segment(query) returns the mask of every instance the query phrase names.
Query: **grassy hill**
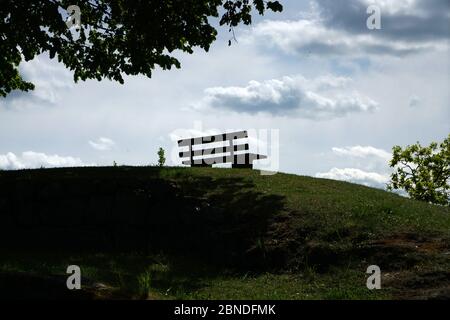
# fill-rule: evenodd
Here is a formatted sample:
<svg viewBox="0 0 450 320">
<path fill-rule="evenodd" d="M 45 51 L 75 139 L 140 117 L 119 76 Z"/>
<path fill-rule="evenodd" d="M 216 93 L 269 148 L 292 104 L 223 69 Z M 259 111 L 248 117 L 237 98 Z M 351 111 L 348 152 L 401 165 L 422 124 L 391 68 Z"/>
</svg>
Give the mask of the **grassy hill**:
<svg viewBox="0 0 450 320">
<path fill-rule="evenodd" d="M 281 173 L 271 176 L 261 176 L 258 171 L 242 169 L 126 167 L 97 167 L 4 171 L 0 171 L 0 287 L 5 287 L 0 296 L 23 296 L 25 285 L 29 296 L 52 296 L 73 298 L 75 294 L 63 289 L 66 267 L 71 264 L 80 265 L 82 272 L 83 289 L 76 297 L 86 298 L 227 299 L 326 299 L 450 298 L 450 209 L 412 200 L 380 190 L 344 182 Z M 382 270 L 382 289 L 371 291 L 366 288 L 366 267 L 377 264 Z"/>
</svg>

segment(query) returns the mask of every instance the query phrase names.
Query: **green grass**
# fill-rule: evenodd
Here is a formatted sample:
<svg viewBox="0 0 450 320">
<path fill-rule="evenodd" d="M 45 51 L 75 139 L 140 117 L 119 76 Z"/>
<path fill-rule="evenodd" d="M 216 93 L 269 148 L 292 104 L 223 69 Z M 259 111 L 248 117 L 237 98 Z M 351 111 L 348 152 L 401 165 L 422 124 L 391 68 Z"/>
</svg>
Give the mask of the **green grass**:
<svg viewBox="0 0 450 320">
<path fill-rule="evenodd" d="M 106 185 L 126 185 L 133 190 L 136 180 L 150 181 L 158 179 L 177 188 L 184 198 L 200 199 L 210 210 L 196 221 L 205 221 L 205 228 L 243 245 L 232 248 L 235 252 L 244 262 L 256 260 L 256 264 L 223 263 L 203 252 L 179 254 L 163 247 L 153 253 L 77 253 L 48 251 L 44 250 L 32 252 L 7 250 L 0 255 L 0 272 L 20 272 L 44 275 L 64 274 L 67 264 L 79 264 L 83 276 L 93 281 L 107 284 L 115 294 L 111 297 L 163 299 L 374 299 L 426 297 L 431 290 L 439 291 L 447 285 L 435 279 L 448 279 L 450 239 L 450 208 L 416 201 L 385 191 L 344 182 L 281 173 L 263 177 L 257 170 L 205 168 L 110 167 L 106 168 L 79 168 L 28 170 L 0 173 L 0 187 L 13 183 L 17 186 L 23 184 L 46 185 L 55 180 L 69 189 L 71 185 L 82 186 L 100 182 Z M 366 267 L 371 264 L 379 264 L 383 273 L 383 289 L 372 291 L 366 288 Z M 226 220 L 219 220 L 224 214 Z"/>
<path fill-rule="evenodd" d="M 405 198 L 396 194 L 346 182 L 280 173 L 268 176 L 260 175 L 258 170 L 237 170 L 202 168 L 164 168 L 161 172 L 161 176 L 171 179 L 195 179 L 195 177 L 209 177 L 214 181 L 229 177 L 231 175 L 235 178 L 243 178 L 243 183 L 247 182 L 253 184 L 254 190 L 263 194 L 270 194 L 279 195 L 285 198 L 286 211 L 293 212 L 301 218 L 302 213 L 306 214 L 311 213 L 318 222 L 324 233 L 333 232 L 340 228 L 348 228 L 360 226 L 375 232 L 406 232 L 410 231 L 431 232 L 450 232 L 450 209 Z"/>
<path fill-rule="evenodd" d="M 191 261 L 182 261 L 183 271 L 177 266 L 172 267 L 171 263 L 158 261 L 162 257 L 135 255 L 130 254 L 126 255 L 86 254 L 78 256 L 61 257 L 46 253 L 37 253 L 19 254 L 15 253 L 2 257 L 1 271 L 21 273 L 63 275 L 67 265 L 76 264 L 81 267 L 82 275 L 82 286 L 88 285 L 92 280 L 107 284 L 113 288 L 111 298 L 156 299 L 256 299 L 260 300 L 273 299 L 293 300 L 302 299 L 383 299 L 391 297 L 389 290 L 368 290 L 365 285 L 366 280 L 364 272 L 346 269 L 334 268 L 325 273 L 319 273 L 310 268 L 298 273 L 237 273 L 233 271 L 218 271 L 196 264 Z"/>
</svg>

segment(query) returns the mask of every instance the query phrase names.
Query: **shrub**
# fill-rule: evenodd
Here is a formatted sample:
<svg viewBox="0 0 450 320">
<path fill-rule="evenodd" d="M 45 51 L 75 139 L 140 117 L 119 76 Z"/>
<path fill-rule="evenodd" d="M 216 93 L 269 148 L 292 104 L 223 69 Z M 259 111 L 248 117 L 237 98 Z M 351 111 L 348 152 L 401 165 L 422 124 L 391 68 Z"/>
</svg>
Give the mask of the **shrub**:
<svg viewBox="0 0 450 320">
<path fill-rule="evenodd" d="M 164 166 L 166 160 L 165 155 L 165 150 L 161 147 L 160 147 L 157 153 L 158 157 L 158 166 L 162 167 L 163 166 Z"/>
</svg>

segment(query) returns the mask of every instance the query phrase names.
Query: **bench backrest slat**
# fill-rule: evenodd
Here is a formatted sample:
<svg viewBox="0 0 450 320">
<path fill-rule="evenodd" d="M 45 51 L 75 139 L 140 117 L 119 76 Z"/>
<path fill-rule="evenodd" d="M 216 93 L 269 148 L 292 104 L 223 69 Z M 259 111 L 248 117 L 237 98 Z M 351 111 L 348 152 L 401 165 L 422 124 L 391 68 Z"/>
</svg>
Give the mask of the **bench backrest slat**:
<svg viewBox="0 0 450 320">
<path fill-rule="evenodd" d="M 220 142 L 237 139 L 248 138 L 248 134 L 246 130 L 242 131 L 240 131 L 227 133 L 208 136 L 192 138 L 179 140 L 178 143 L 179 147 L 185 146 L 189 146 L 216 142 Z"/>
<path fill-rule="evenodd" d="M 227 153 L 233 151 L 245 151 L 249 150 L 249 145 L 250 144 L 246 143 L 244 144 L 228 146 L 223 146 L 214 148 L 202 149 L 192 151 L 192 156 L 204 156 L 218 154 L 223 153 Z M 182 158 L 189 157 L 191 156 L 191 151 L 189 150 L 190 151 L 179 152 L 179 156 Z"/>
</svg>

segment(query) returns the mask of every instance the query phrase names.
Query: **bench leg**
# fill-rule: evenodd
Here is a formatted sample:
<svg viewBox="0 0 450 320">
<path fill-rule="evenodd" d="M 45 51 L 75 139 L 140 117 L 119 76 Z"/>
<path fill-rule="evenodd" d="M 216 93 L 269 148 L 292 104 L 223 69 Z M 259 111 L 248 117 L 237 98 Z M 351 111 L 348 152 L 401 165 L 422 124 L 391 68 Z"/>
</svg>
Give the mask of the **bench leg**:
<svg viewBox="0 0 450 320">
<path fill-rule="evenodd" d="M 208 164 L 192 164 L 191 167 L 212 167 L 212 165 Z"/>
<path fill-rule="evenodd" d="M 251 163 L 249 164 L 232 164 L 232 168 L 242 168 L 253 169 L 253 164 Z"/>
</svg>

